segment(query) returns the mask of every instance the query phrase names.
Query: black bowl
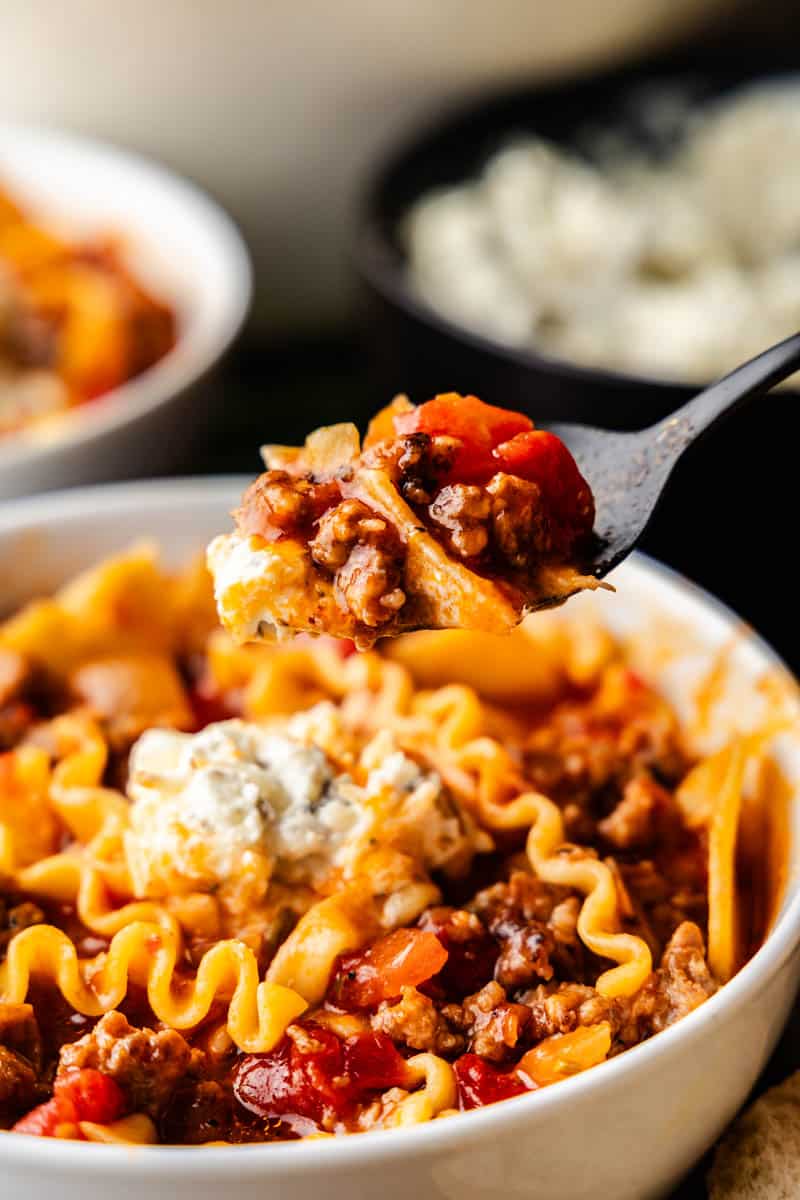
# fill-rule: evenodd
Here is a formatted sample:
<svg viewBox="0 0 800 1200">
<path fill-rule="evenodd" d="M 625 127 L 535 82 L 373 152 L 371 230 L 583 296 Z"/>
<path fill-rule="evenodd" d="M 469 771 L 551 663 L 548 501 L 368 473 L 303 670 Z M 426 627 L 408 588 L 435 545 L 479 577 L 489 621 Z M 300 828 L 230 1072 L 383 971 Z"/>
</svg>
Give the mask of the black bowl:
<svg viewBox="0 0 800 1200">
<path fill-rule="evenodd" d="M 406 263 L 399 228 L 412 202 L 431 189 L 476 176 L 489 155 L 517 134 L 534 133 L 573 148 L 575 135 L 589 124 L 619 129 L 658 154 L 668 147 L 656 142 L 643 114 L 642 100 L 656 89 L 675 88 L 699 105 L 759 79 L 797 69 L 797 62 L 744 63 L 728 59 L 707 64 L 667 61 L 571 82 L 524 88 L 470 104 L 391 152 L 374 173 L 363 196 L 354 232 L 352 257 L 357 277 L 359 322 L 376 396 L 406 391 L 416 402 L 442 391 L 473 392 L 490 402 L 526 411 L 540 423 L 552 419 L 579 420 L 618 429 L 642 428 L 679 407 L 695 390 L 685 384 L 582 366 L 529 350 L 509 348 L 450 322 L 415 297 L 406 279 Z M 788 657 L 800 663 L 800 648 L 787 643 L 794 626 L 794 601 L 784 591 L 766 590 L 763 581 L 785 557 L 790 480 L 799 470 L 800 408 L 796 394 L 782 393 L 756 400 L 679 467 L 669 497 L 648 536 L 645 547 L 719 593 L 778 642 Z"/>
</svg>

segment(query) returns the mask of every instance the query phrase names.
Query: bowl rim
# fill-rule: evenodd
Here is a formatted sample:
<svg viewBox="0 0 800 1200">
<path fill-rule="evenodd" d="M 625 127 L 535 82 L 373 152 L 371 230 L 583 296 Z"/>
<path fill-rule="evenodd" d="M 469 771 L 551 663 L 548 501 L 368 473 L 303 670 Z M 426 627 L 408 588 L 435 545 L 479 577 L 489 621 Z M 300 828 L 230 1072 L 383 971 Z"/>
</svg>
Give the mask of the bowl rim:
<svg viewBox="0 0 800 1200">
<path fill-rule="evenodd" d="M 532 84 L 513 84 L 490 89 L 482 98 L 471 97 L 431 120 L 407 127 L 387 148 L 362 183 L 351 228 L 350 259 L 361 280 L 398 307 L 406 315 L 435 332 L 476 351 L 525 370 L 622 391 L 642 390 L 652 392 L 654 406 L 669 399 L 677 403 L 715 382 L 713 378 L 697 381 L 645 374 L 582 363 L 531 347 L 512 345 L 445 316 L 415 292 L 407 276 L 407 256 L 389 229 L 384 211 L 384 197 L 391 192 L 395 178 L 416 159 L 432 152 L 442 140 L 449 141 L 481 114 L 494 122 L 496 114 L 523 103 L 551 99 L 573 91 L 590 93 L 594 89 L 613 88 L 621 91 L 646 81 L 665 83 L 701 73 L 696 65 L 671 56 L 643 63 Z M 751 86 L 762 78 L 766 83 L 772 76 L 768 64 L 756 62 L 738 86 Z M 705 74 L 728 80 L 732 62 L 711 63 Z M 506 134 L 495 131 L 494 151 L 498 150 L 515 130 L 507 126 Z M 415 199 L 449 185 L 443 183 L 416 192 Z M 457 182 L 468 182 L 473 176 L 463 174 Z M 786 390 L 783 395 L 798 395 L 797 389 Z"/>
<path fill-rule="evenodd" d="M 244 239 L 232 217 L 202 188 L 164 164 L 141 153 L 104 140 L 46 124 L 0 121 L 0 148 L 18 145 L 92 160 L 115 172 L 149 181 L 152 186 L 176 200 L 202 230 L 208 250 L 216 258 L 226 286 L 216 291 L 212 307 L 204 290 L 195 291 L 192 298 L 197 310 L 179 330 L 174 347 L 147 369 L 87 404 L 79 405 L 60 415 L 57 423 L 44 432 L 26 427 L 0 438 L 0 470 L 32 466 L 54 454 L 65 453 L 134 422 L 173 399 L 205 376 L 230 346 L 242 326 L 250 308 L 253 289 L 253 267 Z M 110 221 L 114 231 L 126 236 L 125 220 Z M 57 202 L 52 208 L 57 217 L 59 207 Z"/>
<path fill-rule="evenodd" d="M 800 876 L 787 881 L 786 903 L 758 951 L 733 978 L 701 1006 L 653 1038 L 594 1068 L 538 1093 L 529 1093 L 449 1118 L 398 1130 L 371 1131 L 368 1135 L 321 1139 L 310 1146 L 304 1142 L 222 1146 L 107 1146 L 49 1139 L 45 1150 L 40 1139 L 8 1132 L 0 1133 L 0 1164 L 37 1171 L 85 1171 L 90 1160 L 105 1174 L 121 1173 L 145 1180 L 189 1171 L 229 1178 L 232 1168 L 242 1178 L 315 1174 L 401 1159 L 411 1153 L 428 1158 L 442 1155 L 495 1130 L 521 1129 L 536 1120 L 536 1114 L 568 1113 L 571 1101 L 597 1090 L 618 1081 L 632 1080 L 684 1045 L 684 1049 L 709 1033 L 719 1017 L 750 1001 L 768 985 L 800 946 Z M 179 497 L 182 518 L 192 508 L 219 504 L 221 514 L 234 502 L 250 477 L 237 475 L 180 477 L 69 489 L 0 503 L 0 538 L 51 519 L 91 521 L 93 513 L 137 512 L 145 518 L 157 514 L 169 518 Z M 730 607 L 671 568 L 639 552 L 634 552 L 628 569 L 645 579 L 661 582 L 742 634 L 742 642 L 767 667 L 795 678 L 776 650 Z"/>
</svg>

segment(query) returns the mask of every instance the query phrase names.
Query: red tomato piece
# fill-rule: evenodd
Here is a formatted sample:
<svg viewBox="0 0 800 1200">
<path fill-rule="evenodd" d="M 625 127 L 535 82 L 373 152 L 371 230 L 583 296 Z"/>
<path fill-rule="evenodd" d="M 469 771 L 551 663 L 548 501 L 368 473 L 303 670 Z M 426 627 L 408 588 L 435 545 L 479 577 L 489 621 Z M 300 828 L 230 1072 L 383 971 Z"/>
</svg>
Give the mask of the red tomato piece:
<svg viewBox="0 0 800 1200">
<path fill-rule="evenodd" d="M 440 395 L 409 412 L 397 415 L 394 419 L 395 431 L 400 435 L 422 432 L 434 436 L 446 436 L 458 439 L 461 443 L 448 476 L 443 482 L 487 480 L 492 473 L 491 450 L 497 445 L 533 428 L 533 424 L 527 416 L 487 404 L 474 396 L 462 396 L 456 393 Z"/>
<path fill-rule="evenodd" d="M 539 429 L 519 434 L 494 448 L 492 453 L 498 467 L 505 472 L 538 483 L 543 499 L 548 508 L 556 537 L 557 548 L 567 550 L 580 537 L 590 533 L 594 523 L 595 510 L 591 489 L 581 474 L 572 455 L 564 443 L 554 434 Z"/>
<path fill-rule="evenodd" d="M 408 1069 L 405 1061 L 396 1049 L 390 1038 L 385 1034 L 369 1032 L 346 1039 L 344 1046 L 345 1072 L 350 1079 L 352 1087 L 360 1097 L 365 1091 L 386 1089 L 408 1085 Z"/>
<path fill-rule="evenodd" d="M 463 1111 L 487 1105 L 521 1094 L 529 1090 L 514 1072 L 503 1072 L 475 1054 L 464 1054 L 455 1062 L 454 1067 L 458 1090 L 459 1106 Z"/>
<path fill-rule="evenodd" d="M 28 1135 L 44 1137 L 55 1137 L 58 1126 L 70 1123 L 69 1118 L 65 1119 L 58 1101 L 51 1100 L 32 1109 L 12 1127 L 12 1131 Z"/>
<path fill-rule="evenodd" d="M 329 990 L 329 996 L 333 1003 L 347 1010 L 373 1008 L 383 1001 L 399 998 L 403 986 L 415 986 L 430 979 L 440 971 L 447 961 L 447 952 L 435 934 L 417 929 L 399 929 L 378 940 L 365 951 L 341 956 Z"/>
<path fill-rule="evenodd" d="M 244 1056 L 237 1065 L 233 1080 L 233 1091 L 240 1105 L 264 1118 L 292 1111 L 304 1116 L 305 1094 L 292 1078 L 290 1059 L 292 1044 L 288 1038 L 284 1038 L 271 1052 Z"/>
<path fill-rule="evenodd" d="M 87 1068 L 69 1070 L 56 1077 L 54 1084 L 54 1098 L 72 1103 L 79 1120 L 91 1121 L 99 1124 L 108 1124 L 120 1118 L 125 1111 L 126 1103 L 124 1094 L 114 1079 L 96 1070 Z"/>
<path fill-rule="evenodd" d="M 433 988 L 438 987 L 447 998 L 459 1000 L 480 990 L 486 983 L 494 978 L 494 971 L 499 952 L 499 945 L 486 929 L 466 937 L 450 920 L 448 910 L 435 908 L 423 914 L 419 922 L 420 928 L 435 934 L 447 951 L 447 961 L 442 969 L 430 982 Z"/>
<path fill-rule="evenodd" d="M 89 1121 L 99 1124 L 109 1124 L 117 1120 L 125 1113 L 127 1105 L 124 1094 L 115 1080 L 94 1069 L 72 1069 L 56 1077 L 54 1084 L 54 1094 L 52 1099 L 32 1110 L 17 1122 L 13 1128 L 15 1132 L 47 1137 L 57 1136 L 58 1126 L 76 1126 L 79 1121 Z"/>
<path fill-rule="evenodd" d="M 272 1051 L 266 1054 L 247 1055 L 239 1063 L 233 1079 L 234 1094 L 243 1107 L 263 1118 L 299 1116 L 320 1124 L 331 1119 L 340 1119 L 357 1103 L 369 1098 L 372 1093 L 408 1083 L 408 1068 L 388 1036 L 377 1033 L 359 1034 L 343 1040 L 322 1027 L 307 1024 L 302 1027 L 305 1036 L 298 1040 L 287 1037 Z"/>
<path fill-rule="evenodd" d="M 525 415 L 488 404 L 471 395 L 463 396 L 457 393 L 449 393 L 439 395 L 409 412 L 394 416 L 394 425 L 398 434 L 404 435 L 416 432 L 457 437 L 490 448 L 534 427 L 532 421 Z"/>
</svg>

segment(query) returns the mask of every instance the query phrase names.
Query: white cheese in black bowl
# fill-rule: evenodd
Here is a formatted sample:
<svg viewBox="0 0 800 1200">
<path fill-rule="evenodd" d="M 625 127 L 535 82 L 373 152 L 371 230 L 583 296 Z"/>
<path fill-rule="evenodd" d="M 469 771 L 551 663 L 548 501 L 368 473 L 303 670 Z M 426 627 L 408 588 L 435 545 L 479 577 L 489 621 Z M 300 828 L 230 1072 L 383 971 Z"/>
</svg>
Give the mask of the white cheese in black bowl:
<svg viewBox="0 0 800 1200">
<path fill-rule="evenodd" d="M 471 104 L 387 156 L 366 189 L 355 229 L 353 255 L 359 286 L 361 328 L 379 394 L 407 391 L 416 402 L 442 391 L 472 392 L 489 402 L 526 411 L 536 420 L 580 420 L 612 428 L 642 428 L 669 413 L 713 377 L 800 325 L 800 110 L 800 78 L 780 65 L 731 62 L 685 65 L 674 61 L 566 83 L 530 87 Z M 765 594 L 761 580 L 780 552 L 800 426 L 796 393 L 787 390 L 754 403 L 682 464 L 645 546 L 722 594 L 779 641 L 792 623 L 791 598 Z"/>
</svg>

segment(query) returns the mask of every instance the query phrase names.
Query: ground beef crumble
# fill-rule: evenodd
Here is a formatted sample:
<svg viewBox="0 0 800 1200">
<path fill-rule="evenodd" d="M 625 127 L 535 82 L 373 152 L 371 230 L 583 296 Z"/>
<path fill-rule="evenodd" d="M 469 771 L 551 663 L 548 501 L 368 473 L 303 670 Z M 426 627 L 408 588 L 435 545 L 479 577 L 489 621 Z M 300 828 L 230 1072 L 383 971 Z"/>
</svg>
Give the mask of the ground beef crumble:
<svg viewBox="0 0 800 1200">
<path fill-rule="evenodd" d="M 548 714 L 545 722 L 531 731 L 524 749 L 525 776 L 533 786 L 561 804 L 568 838 L 580 842 L 606 841 L 609 846 L 634 850 L 682 826 L 670 789 L 683 777 L 689 765 L 681 744 L 675 716 L 660 698 L 646 691 L 629 670 L 616 666 L 606 670 L 600 691 L 564 701 Z"/>
<path fill-rule="evenodd" d="M 387 521 L 358 499 L 347 499 L 327 510 L 319 519 L 315 536 L 309 544 L 310 553 L 316 563 L 333 573 L 345 564 L 353 549 L 359 544 L 379 546 L 389 538 Z"/>
<path fill-rule="evenodd" d="M 609 815 L 598 823 L 597 828 L 599 835 L 616 848 L 622 850 L 641 849 L 674 832 L 679 825 L 679 819 L 672 795 L 657 783 L 650 772 L 644 771 L 629 780 L 624 785 L 621 799 Z"/>
<path fill-rule="evenodd" d="M 405 603 L 406 595 L 402 588 L 406 551 L 397 531 L 382 517 L 359 500 L 347 499 L 327 510 L 319 520 L 314 538 L 309 543 L 310 555 L 317 566 L 333 574 L 335 592 L 343 608 L 350 611 L 358 622 L 371 629 L 379 628 L 392 620 Z"/>
<path fill-rule="evenodd" d="M 349 610 L 358 622 L 370 629 L 378 629 L 392 621 L 405 603 L 406 597 L 401 587 L 404 554 L 371 545 L 357 545 L 351 552 L 346 562 L 337 573 L 334 581 L 336 594 L 345 609 Z"/>
<path fill-rule="evenodd" d="M 422 432 L 418 432 L 380 442 L 365 451 L 362 460 L 364 466 L 381 468 L 388 471 L 403 498 L 410 504 L 420 507 L 428 505 L 452 468 L 458 445 L 457 439 L 442 435 L 432 435 Z"/>
<path fill-rule="evenodd" d="M 43 1056 L 41 1038 L 33 1007 L 29 1004 L 4 1004 L 0 1005 L 0 1123 L 8 1123 L 45 1097 L 46 1089 L 41 1081 Z"/>
<path fill-rule="evenodd" d="M 624 1011 L 620 1003 L 603 997 L 595 988 L 585 985 L 564 982 L 550 985 L 541 985 L 523 994 L 519 999 L 530 1007 L 531 1017 L 529 1032 L 532 1041 L 536 1042 L 553 1035 L 572 1032 L 580 1026 L 586 1026 L 608 1021 L 615 1032 L 620 1026 L 624 1016 Z"/>
<path fill-rule="evenodd" d="M 525 1034 L 531 1020 L 531 1010 L 527 1005 L 508 1001 L 505 989 L 495 981 L 491 981 L 475 994 L 466 998 L 461 1005 L 451 1004 L 445 1005 L 442 1011 L 448 1022 L 465 1034 L 468 1040 L 468 1050 L 492 1062 L 507 1061 L 513 1056 Z"/>
<path fill-rule="evenodd" d="M 0 1044 L 0 1123 L 5 1124 L 17 1117 L 36 1104 L 39 1098 L 39 1084 L 36 1072 L 30 1062 L 21 1055 Z"/>
<path fill-rule="evenodd" d="M 240 507 L 237 512 L 237 523 L 241 532 L 265 537 L 269 540 L 310 531 L 314 521 L 340 496 L 337 484 L 320 484 L 292 475 L 282 470 L 268 470 L 257 478 L 244 493 Z"/>
<path fill-rule="evenodd" d="M 703 936 L 698 926 L 686 920 L 674 932 L 663 954 L 659 968 L 652 974 L 631 1002 L 629 1020 L 633 1028 L 628 1031 L 631 1042 L 659 1032 L 675 1023 L 699 1006 L 719 989 L 711 973 L 706 958 Z"/>
<path fill-rule="evenodd" d="M 438 1011 L 432 999 L 413 987 L 403 987 L 401 998 L 397 1003 L 383 1002 L 371 1019 L 372 1028 L 377 1032 L 386 1034 L 397 1043 L 419 1051 L 427 1051 L 447 1056 L 463 1052 L 466 1045 L 466 1037 L 450 1025 L 443 1013 Z"/>
<path fill-rule="evenodd" d="M 537 483 L 498 471 L 489 482 L 486 490 L 490 500 L 491 528 L 493 543 L 498 553 L 515 568 L 522 570 L 529 569 L 537 559 L 545 557 L 551 551 L 551 540 L 548 524 L 541 497 L 541 491 Z"/>
<path fill-rule="evenodd" d="M 427 509 L 427 518 L 443 537 L 450 551 L 464 559 L 486 559 L 487 564 L 498 559 L 516 570 L 529 570 L 550 552 L 550 538 L 538 484 L 499 471 L 485 486 L 462 483 L 447 484 L 438 491 Z"/>
<path fill-rule="evenodd" d="M 453 553 L 465 559 L 476 558 L 485 550 L 489 542 L 488 521 L 491 510 L 491 499 L 483 488 L 462 483 L 455 483 L 442 488 L 428 508 L 428 514 L 432 523 L 443 531 L 447 544 Z"/>
<path fill-rule="evenodd" d="M 507 882 L 495 884 L 477 894 L 469 907 L 477 914 L 501 948 L 493 977 L 504 986 L 513 990 L 550 980 L 556 972 L 574 977 L 582 974 L 583 946 L 577 934 L 577 920 L 581 902 L 566 889 L 549 886 L 527 872 L 514 871 Z"/>
<path fill-rule="evenodd" d="M 495 979 L 505 987 L 513 989 L 528 985 L 535 979 L 549 980 L 555 971 L 549 959 L 555 945 L 552 933 L 546 926 L 536 922 L 520 923 L 511 916 L 492 921 L 490 932 L 500 941 L 502 949 L 495 967 Z"/>
<path fill-rule="evenodd" d="M 113 1011 L 105 1015 L 89 1034 L 61 1049 L 59 1071 L 75 1068 L 93 1068 L 115 1079 L 129 1100 L 132 1110 L 155 1116 L 167 1105 L 174 1091 L 192 1069 L 201 1067 L 203 1054 L 193 1050 L 179 1032 L 172 1030 L 137 1029 L 131 1026 L 121 1012 Z"/>
<path fill-rule="evenodd" d="M 622 861 L 614 864 L 636 918 L 636 931 L 648 941 L 658 957 L 677 928 L 686 920 L 705 927 L 708 915 L 708 901 L 704 858 L 695 852 L 689 851 L 684 855 L 682 873 L 681 862 L 675 855 L 669 862 L 661 864 L 649 858 L 630 863 Z M 665 874 L 665 869 L 670 869 L 670 877 Z"/>
</svg>

